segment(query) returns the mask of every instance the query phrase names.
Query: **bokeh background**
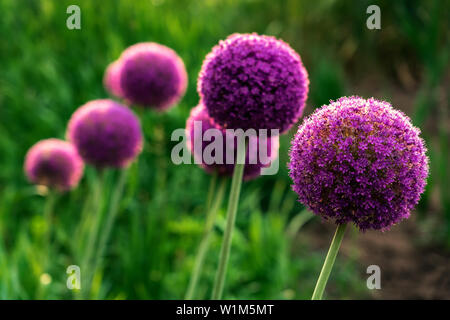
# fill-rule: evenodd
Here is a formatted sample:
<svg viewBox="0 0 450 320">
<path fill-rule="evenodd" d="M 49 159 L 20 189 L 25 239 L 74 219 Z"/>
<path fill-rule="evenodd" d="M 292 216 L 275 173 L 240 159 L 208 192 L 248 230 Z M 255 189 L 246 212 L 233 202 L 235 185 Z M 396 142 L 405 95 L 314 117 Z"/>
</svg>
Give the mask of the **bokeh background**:
<svg viewBox="0 0 450 320">
<path fill-rule="evenodd" d="M 72 299 L 72 293 L 66 287 L 66 266 L 77 263 L 76 253 L 85 239 L 77 232 L 84 200 L 95 177 L 94 169 L 88 168 L 78 189 L 58 197 L 53 224 L 54 239 L 49 253 L 41 243 L 47 226 L 42 214 L 46 193 L 29 184 L 23 175 L 23 159 L 28 148 L 40 139 L 52 137 L 64 138 L 67 121 L 76 108 L 90 100 L 109 96 L 102 86 L 103 70 L 128 46 L 141 41 L 155 41 L 173 48 L 184 60 L 189 76 L 188 91 L 179 105 L 164 114 L 145 112 L 140 115 L 146 136 L 144 152 L 132 167 L 104 266 L 95 276 L 93 297 L 112 299 L 179 299 L 184 297 L 205 220 L 204 205 L 210 178 L 203 170 L 194 165 L 174 165 L 170 160 L 171 147 L 170 134 L 175 128 L 183 128 L 190 109 L 197 104 L 196 79 L 204 57 L 217 42 L 235 32 L 254 32 L 276 36 L 288 42 L 301 55 L 311 81 L 305 116 L 332 99 L 352 94 L 386 100 L 411 117 L 414 124 L 421 128 L 429 150 L 431 173 L 426 191 L 411 218 L 388 231 L 360 233 L 352 228 L 346 235 L 326 292 L 326 298 L 347 299 L 450 298 L 450 164 L 449 23 L 450 2 L 445 0 L 349 1 L 325 0 L 310 1 L 216 0 L 195 1 L 179 0 L 92 1 L 64 0 L 0 0 L 0 299 Z M 273 176 L 264 176 L 243 185 L 224 298 L 257 299 L 309 299 L 333 233 L 334 226 L 313 218 L 300 228 L 297 217 L 303 208 L 291 188 L 286 166 L 291 133 L 281 139 L 280 172 Z M 225 219 L 225 202 L 219 214 L 212 245 L 200 283 L 198 298 L 209 298 L 212 287 Z M 382 290 L 368 290 L 366 268 L 372 264 L 380 265 L 382 275 Z M 66 7 L 76 3 L 81 9 L 81 30 L 68 30 Z M 381 8 L 381 30 L 368 30 L 366 8 L 375 3 Z M 97 201 L 106 202 L 118 173 L 110 171 L 105 196 Z M 43 254 L 49 254 L 52 262 L 49 269 L 42 264 Z"/>
</svg>

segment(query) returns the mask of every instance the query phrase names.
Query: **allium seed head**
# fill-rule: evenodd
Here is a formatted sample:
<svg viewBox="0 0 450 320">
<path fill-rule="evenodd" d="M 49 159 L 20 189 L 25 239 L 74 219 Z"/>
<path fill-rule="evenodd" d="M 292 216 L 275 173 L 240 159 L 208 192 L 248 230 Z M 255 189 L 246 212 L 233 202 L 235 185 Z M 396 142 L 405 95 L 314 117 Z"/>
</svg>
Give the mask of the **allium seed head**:
<svg viewBox="0 0 450 320">
<path fill-rule="evenodd" d="M 428 172 L 428 161 L 424 142 L 419 136 L 420 130 L 412 125 L 409 118 L 401 112 L 394 109 L 389 103 L 371 98 L 367 100 L 357 97 L 344 97 L 319 109 L 302 123 L 292 142 L 289 167 L 294 190 L 299 196 L 299 201 L 307 206 L 316 214 L 326 219 L 332 219 L 338 224 L 353 222 L 360 230 L 373 229 L 387 230 L 392 225 L 409 216 L 411 211 L 418 202 L 426 184 Z"/>
<path fill-rule="evenodd" d="M 219 42 L 206 57 L 199 76 L 198 91 L 209 114 L 218 124 L 225 128 L 238 129 L 279 129 L 281 134 L 286 131 L 297 122 L 303 111 L 308 91 L 309 84 L 308 75 L 298 54 L 286 43 L 273 37 L 254 34 L 233 34 L 224 41 Z"/>
<path fill-rule="evenodd" d="M 76 147 L 80 155 L 86 162 L 99 168 L 108 167 L 123 167 L 129 164 L 141 152 L 143 144 L 143 139 L 140 124 L 138 119 L 130 109 L 112 100 L 105 99 L 91 101 L 77 109 L 70 119 L 68 126 L 67 137 Z"/>
<path fill-rule="evenodd" d="M 137 44 L 130 47 L 123 52 L 120 58 L 122 61 L 122 69 L 120 79 L 120 86 L 123 92 L 124 98 L 131 103 L 160 110 L 165 110 L 177 103 L 184 94 L 187 86 L 187 75 L 183 61 L 173 50 L 167 47 L 156 43 L 147 42 Z"/>
<path fill-rule="evenodd" d="M 24 168 L 26 176 L 32 183 L 45 186 L 60 191 L 67 191 L 77 186 L 83 174 L 84 165 L 82 160 L 74 146 L 70 143 L 59 139 L 47 139 L 38 142 L 30 148 L 26 155 Z"/>
<path fill-rule="evenodd" d="M 186 133 L 188 144 L 188 149 L 192 152 L 195 159 L 202 159 L 202 166 L 207 172 L 212 173 L 216 171 L 219 175 L 226 176 L 232 176 L 234 168 L 234 163 L 227 163 L 227 154 L 234 155 L 235 159 L 237 152 L 237 137 L 229 133 L 214 122 L 201 102 L 197 107 L 193 108 L 186 124 Z M 249 180 L 258 177 L 261 173 L 262 168 L 270 166 L 273 160 L 278 156 L 279 140 L 279 136 L 266 137 L 264 138 L 255 136 L 251 136 L 247 144 L 247 148 L 243 180 Z M 222 154 L 220 158 L 220 163 L 215 163 L 207 164 L 202 157 L 206 148 L 214 142 L 216 138 L 213 134 L 211 140 L 205 139 L 205 133 L 210 129 L 218 129 L 222 137 Z M 201 124 L 201 132 L 198 134 L 195 133 L 195 123 Z M 266 146 L 265 148 L 259 149 L 260 139 L 264 139 Z M 233 141 L 227 149 L 227 135 L 229 141 Z M 195 147 L 196 143 L 201 147 L 197 150 Z M 212 157 L 217 156 L 213 150 Z"/>
<path fill-rule="evenodd" d="M 123 92 L 121 88 L 120 79 L 122 65 L 122 61 L 123 60 L 119 59 L 110 64 L 107 68 L 104 75 L 103 82 L 105 89 L 114 96 L 119 98 L 123 98 L 124 96 Z"/>
</svg>

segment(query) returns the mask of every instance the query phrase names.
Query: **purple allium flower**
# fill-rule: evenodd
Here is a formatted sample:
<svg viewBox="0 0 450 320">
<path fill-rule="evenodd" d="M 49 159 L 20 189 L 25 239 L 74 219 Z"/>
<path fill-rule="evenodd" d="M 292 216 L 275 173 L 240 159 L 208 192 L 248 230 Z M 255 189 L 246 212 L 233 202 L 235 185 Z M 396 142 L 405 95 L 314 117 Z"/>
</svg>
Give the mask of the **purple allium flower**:
<svg viewBox="0 0 450 320">
<path fill-rule="evenodd" d="M 300 117 L 304 108 L 309 86 L 308 74 L 302 63 L 299 55 L 286 43 L 273 37 L 254 34 L 233 34 L 213 48 L 204 61 L 199 77 L 198 91 L 209 114 L 218 124 L 225 128 L 260 129 L 279 129 L 281 133 L 287 131 Z"/>
<path fill-rule="evenodd" d="M 371 98 L 367 100 L 357 97 L 344 97 L 319 109 L 302 123 L 293 139 L 290 154 L 290 175 L 294 182 L 293 189 L 299 196 L 299 201 L 304 204 L 316 214 L 326 219 L 331 218 L 338 224 L 353 222 L 360 230 L 373 229 L 387 230 L 392 225 L 409 216 L 411 211 L 418 202 L 426 184 L 428 172 L 428 161 L 424 142 L 419 136 L 420 130 L 412 125 L 409 118 L 401 112 L 394 109 L 389 103 Z"/>
<path fill-rule="evenodd" d="M 130 109 L 110 99 L 100 99 L 88 102 L 75 111 L 70 120 L 68 125 L 67 136 L 70 141 L 73 142 L 84 161 L 99 168 L 108 167 L 123 167 L 129 164 L 141 152 L 143 144 L 143 139 L 140 124 L 138 119 Z"/>
<path fill-rule="evenodd" d="M 121 55 L 122 67 L 120 78 L 120 85 L 124 96 L 130 103 L 154 108 L 157 110 L 165 110 L 177 103 L 184 94 L 187 86 L 187 73 L 182 59 L 171 49 L 167 47 L 156 43 L 147 42 L 136 44 L 126 49 Z"/>
<path fill-rule="evenodd" d="M 77 186 L 83 174 L 84 165 L 82 160 L 74 146 L 70 143 L 59 139 L 47 139 L 38 142 L 30 148 L 26 155 L 24 168 L 27 178 L 33 183 L 46 186 L 61 191 L 67 191 Z"/>
<path fill-rule="evenodd" d="M 116 97 L 121 98 L 125 97 L 124 96 L 120 83 L 120 78 L 122 65 L 122 61 L 123 60 L 119 59 L 110 64 L 107 68 L 104 75 L 103 82 L 105 89 L 109 92 Z"/>
<path fill-rule="evenodd" d="M 206 147 L 215 141 L 214 135 L 209 142 L 204 136 L 208 129 L 218 129 L 222 135 L 223 147 L 221 163 L 206 164 L 203 158 L 201 165 L 207 172 L 211 173 L 215 171 L 220 175 L 225 176 L 232 176 L 234 169 L 234 164 L 226 162 L 228 152 L 236 157 L 237 151 L 237 138 L 232 135 L 215 123 L 208 114 L 206 109 L 201 102 L 197 107 L 193 108 L 186 124 L 186 135 L 188 143 L 188 148 L 199 162 L 200 161 Z M 247 148 L 243 179 L 248 180 L 258 177 L 261 173 L 262 168 L 270 166 L 271 162 L 278 156 L 279 141 L 279 137 L 275 136 L 264 138 L 266 140 L 266 150 L 261 150 L 263 158 L 259 156 L 259 140 L 263 138 L 255 136 L 251 136 L 247 144 Z M 195 134 L 195 122 L 201 125 L 201 134 Z M 227 134 L 230 141 L 234 141 L 231 152 L 227 147 Z M 195 148 L 194 141 L 196 141 L 200 147 L 198 151 Z"/>
</svg>

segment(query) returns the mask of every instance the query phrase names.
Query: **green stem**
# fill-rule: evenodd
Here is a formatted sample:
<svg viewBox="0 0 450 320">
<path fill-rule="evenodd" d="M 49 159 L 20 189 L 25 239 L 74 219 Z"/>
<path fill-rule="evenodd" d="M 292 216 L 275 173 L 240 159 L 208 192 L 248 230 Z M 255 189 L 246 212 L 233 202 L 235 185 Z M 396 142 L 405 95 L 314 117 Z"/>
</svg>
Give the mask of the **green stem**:
<svg viewBox="0 0 450 320">
<path fill-rule="evenodd" d="M 222 203 L 226 185 L 227 180 L 223 178 L 219 186 L 217 194 L 212 205 L 208 207 L 205 228 L 202 240 L 201 240 L 195 261 L 194 268 L 190 280 L 185 298 L 186 300 L 190 300 L 194 298 L 196 291 L 199 278 L 202 271 L 206 254 L 209 248 L 213 229 L 217 214 L 217 212 L 220 207 Z M 217 179 L 217 173 L 215 173 L 211 181 L 212 188 L 214 186 Z"/>
<path fill-rule="evenodd" d="M 212 176 L 211 179 L 207 197 L 206 208 L 206 212 L 209 213 L 213 199 L 218 178 L 218 173 L 215 171 Z"/>
<path fill-rule="evenodd" d="M 89 231 L 88 240 L 83 261 L 81 267 L 81 272 L 87 276 L 83 277 L 88 280 L 82 284 L 83 295 L 84 299 L 90 290 L 90 286 L 91 263 L 93 256 L 95 246 L 98 236 L 98 231 L 102 216 L 102 200 L 101 202 L 102 194 L 102 189 L 104 184 L 105 174 L 104 170 L 98 171 L 98 176 L 95 182 L 92 199 L 95 204 L 93 210 L 93 222 Z"/>
<path fill-rule="evenodd" d="M 94 276 L 99 265 L 100 265 L 104 255 L 110 236 L 112 230 L 119 210 L 119 206 L 123 193 L 126 182 L 128 175 L 128 168 L 121 170 L 119 179 L 112 196 L 109 209 L 106 217 L 106 221 L 104 226 L 97 250 L 97 253 L 94 260 L 95 261 L 92 268 L 91 277 L 89 280 L 91 282 Z"/>
<path fill-rule="evenodd" d="M 292 239 L 296 236 L 301 227 L 314 217 L 314 214 L 309 211 L 308 209 L 304 209 L 291 220 L 286 230 L 286 233 L 289 238 Z"/>
<path fill-rule="evenodd" d="M 46 224 L 45 237 L 45 242 L 44 246 L 47 253 L 48 255 L 48 251 L 50 247 L 52 231 L 52 224 L 54 205 L 56 200 L 56 196 L 55 191 L 51 190 L 49 190 L 47 196 L 44 208 L 44 219 Z"/>
<path fill-rule="evenodd" d="M 43 216 L 45 223 L 45 231 L 43 239 L 44 242 L 43 245 L 44 250 L 42 260 L 42 266 L 43 272 L 49 273 L 48 267 L 49 267 L 50 256 L 51 242 L 52 233 L 53 229 L 53 225 L 52 221 L 54 213 L 54 207 L 56 200 L 56 192 L 53 190 L 49 190 L 46 199 L 43 211 Z M 40 283 L 37 293 L 37 297 L 40 299 L 44 299 L 46 295 L 46 285 Z"/>
<path fill-rule="evenodd" d="M 227 220 L 219 259 L 219 263 L 213 288 L 212 299 L 216 300 L 221 299 L 223 291 L 226 273 L 229 257 L 233 232 L 234 228 L 237 210 L 245 163 L 246 146 L 245 143 L 238 143 L 237 160 L 234 169 L 227 211 Z"/>
<path fill-rule="evenodd" d="M 329 277 L 336 258 L 338 252 L 347 226 L 347 224 L 340 224 L 337 228 L 326 257 L 314 291 L 311 300 L 321 300 Z"/>
<path fill-rule="evenodd" d="M 90 220 L 92 212 L 92 195 L 89 191 L 85 197 L 83 205 L 80 216 L 80 222 L 79 222 L 75 232 L 75 237 L 81 240 L 75 242 L 73 250 L 77 256 L 83 251 L 83 245 L 85 245 L 84 237 L 84 233 L 88 227 Z M 93 182 L 89 181 L 89 189 L 92 189 L 92 183 Z"/>
</svg>

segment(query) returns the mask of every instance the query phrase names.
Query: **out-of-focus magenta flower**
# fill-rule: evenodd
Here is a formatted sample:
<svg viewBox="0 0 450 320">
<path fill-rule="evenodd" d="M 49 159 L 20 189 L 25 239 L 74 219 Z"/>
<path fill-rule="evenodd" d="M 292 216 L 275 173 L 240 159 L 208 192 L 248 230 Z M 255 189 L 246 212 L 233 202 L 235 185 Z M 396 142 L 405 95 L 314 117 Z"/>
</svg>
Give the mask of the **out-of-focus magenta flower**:
<svg viewBox="0 0 450 320">
<path fill-rule="evenodd" d="M 411 211 L 418 202 L 426 184 L 428 173 L 428 161 L 424 142 L 419 136 L 420 130 L 412 125 L 409 118 L 401 112 L 394 109 L 389 103 L 371 98 L 367 100 L 357 97 L 344 97 L 319 109 L 300 126 L 292 142 L 289 168 L 294 190 L 299 196 L 299 200 L 316 214 L 326 219 L 333 219 L 338 224 L 353 222 L 360 230 L 373 229 L 387 230 L 392 225 L 409 216 Z"/>
<path fill-rule="evenodd" d="M 199 76 L 198 91 L 209 114 L 215 122 L 225 128 L 238 129 L 277 129 L 282 133 L 286 131 L 297 122 L 304 108 L 309 86 L 308 75 L 298 54 L 286 43 L 273 37 L 254 34 L 233 34 L 224 41 L 219 42 L 206 57 Z"/>
<path fill-rule="evenodd" d="M 124 97 L 129 103 L 143 106 L 153 108 L 160 111 L 165 110 L 175 105 L 185 93 L 187 86 L 187 73 L 182 59 L 172 49 L 156 43 L 148 42 L 136 44 L 128 48 L 122 53 L 121 58 L 120 87 Z"/>
<path fill-rule="evenodd" d="M 74 144 L 84 161 L 98 168 L 111 167 L 122 167 L 126 166 L 138 156 L 142 149 L 143 143 L 143 139 L 139 120 L 129 108 L 109 99 L 100 99 L 88 102 L 75 111 L 68 124 L 67 137 Z"/>
<path fill-rule="evenodd" d="M 232 176 L 234 168 L 234 162 L 227 164 L 227 154 L 233 155 L 233 159 L 237 153 L 237 137 L 228 133 L 213 121 L 209 115 L 201 102 L 197 107 L 193 108 L 186 124 L 186 134 L 189 150 L 193 153 L 194 159 L 201 163 L 200 166 L 210 173 L 216 172 L 220 175 L 225 176 Z M 258 177 L 261 173 L 262 168 L 270 166 L 271 162 L 275 160 L 278 155 L 279 141 L 279 137 L 277 136 L 263 138 L 256 136 L 250 136 L 247 148 L 243 179 L 248 180 Z M 203 158 L 205 149 L 215 141 L 215 137 L 212 133 L 210 138 L 205 138 L 205 135 L 209 129 L 215 129 L 221 134 L 222 144 L 222 152 L 219 161 L 208 164 Z M 260 155 L 259 143 L 266 146 L 266 150 L 261 150 L 262 159 Z M 215 161 L 217 156 L 214 151 L 211 153 Z M 195 131 L 195 125 L 197 125 L 201 130 Z M 227 139 L 232 142 L 227 146 Z M 261 138 L 265 141 L 260 142 Z M 200 147 L 195 148 L 196 144 Z"/>
<path fill-rule="evenodd" d="M 110 64 L 107 68 L 104 75 L 103 82 L 105 89 L 109 92 L 114 96 L 119 98 L 123 98 L 124 96 L 120 83 L 120 78 L 122 65 L 122 61 L 123 60 L 119 59 Z"/>
<path fill-rule="evenodd" d="M 26 155 L 24 169 L 26 176 L 32 183 L 60 191 L 67 191 L 77 186 L 83 174 L 84 165 L 82 160 L 74 146 L 70 143 L 59 139 L 47 139 L 38 142 L 30 148 Z"/>
</svg>

